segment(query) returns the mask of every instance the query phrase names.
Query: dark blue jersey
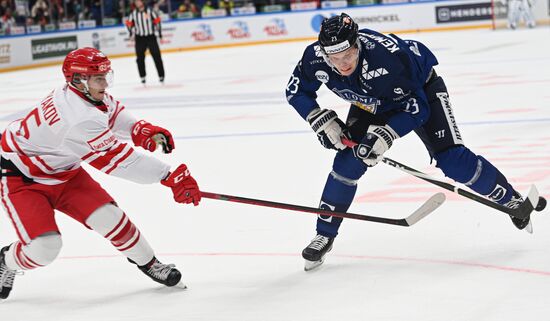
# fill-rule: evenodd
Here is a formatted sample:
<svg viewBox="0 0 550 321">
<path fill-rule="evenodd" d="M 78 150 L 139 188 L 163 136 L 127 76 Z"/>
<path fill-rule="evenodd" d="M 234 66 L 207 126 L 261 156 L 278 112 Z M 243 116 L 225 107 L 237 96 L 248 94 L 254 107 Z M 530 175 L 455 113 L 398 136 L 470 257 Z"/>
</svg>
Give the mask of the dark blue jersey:
<svg viewBox="0 0 550 321">
<path fill-rule="evenodd" d="M 343 76 L 327 62 L 322 53 L 317 41 L 306 48 L 302 58 L 295 69 L 286 88 L 287 100 L 298 112 L 305 119 L 312 110 L 319 107 L 316 101 L 317 96 L 316 92 L 322 84 L 343 99 L 367 112 L 375 114 L 386 114 L 388 118 L 388 124 L 400 137 L 425 123 L 430 115 L 429 107 L 423 87 L 430 75 L 433 66 L 437 65 L 437 60 L 430 50 L 420 42 L 408 40 L 403 40 L 394 35 L 385 35 L 369 29 L 361 29 L 359 33 L 358 42 L 360 46 L 358 64 L 354 72 L 349 76 Z"/>
</svg>

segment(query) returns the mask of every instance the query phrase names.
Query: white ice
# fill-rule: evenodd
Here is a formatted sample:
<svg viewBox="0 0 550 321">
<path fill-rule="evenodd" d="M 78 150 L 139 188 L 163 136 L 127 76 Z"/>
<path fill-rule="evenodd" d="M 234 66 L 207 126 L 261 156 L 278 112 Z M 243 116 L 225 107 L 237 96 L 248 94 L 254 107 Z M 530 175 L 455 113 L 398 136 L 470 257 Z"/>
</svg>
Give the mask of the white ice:
<svg viewBox="0 0 550 321">
<path fill-rule="evenodd" d="M 175 263 L 182 271 L 189 290 L 163 288 L 145 277 L 101 237 L 61 214 L 56 215 L 65 243 L 59 259 L 49 266 L 17 277 L 11 297 L 0 303 L 0 321 L 231 320 L 246 321 L 285 320 L 532 321 L 550 320 L 550 218 L 547 211 L 533 215 L 534 235 L 517 230 L 506 215 L 449 193 L 445 205 L 416 225 L 408 228 L 346 219 L 325 264 L 317 270 L 305 273 L 300 252 L 315 234 L 315 215 L 205 199 L 196 207 L 174 204 L 170 191 L 161 185 L 141 186 L 90 170 L 140 228 L 162 261 Z M 170 129 L 176 137 L 177 148 L 172 155 L 154 154 L 174 166 L 186 162 L 203 190 L 316 207 L 335 154 L 322 148 L 309 127 L 286 102 L 283 89 L 307 42 L 281 44 L 167 54 L 163 56 L 167 72 L 166 85 L 159 85 L 152 59 L 147 57 L 148 87 L 140 85 L 134 58 L 114 59 L 115 87 L 110 91 L 137 116 Z M 420 40 L 433 49 L 441 64 L 436 69 L 446 82 L 465 144 L 497 165 L 524 194 L 533 182 L 547 197 L 550 191 L 550 28 L 542 27 L 534 30 L 498 31 L 481 30 L 458 32 L 408 34 L 401 37 Z M 390 217 L 404 217 L 439 189 L 381 164 L 363 176 L 351 212 Z M 0 74 L 0 127 L 29 107 L 63 81 L 59 66 Z M 413 133 L 395 143 L 387 156 L 441 177 L 418 138 Z M 344 119 L 348 105 L 324 88 L 320 93 L 321 106 L 335 109 Z M 6 215 L 0 215 L 0 245 L 10 244 L 16 236 Z"/>
</svg>

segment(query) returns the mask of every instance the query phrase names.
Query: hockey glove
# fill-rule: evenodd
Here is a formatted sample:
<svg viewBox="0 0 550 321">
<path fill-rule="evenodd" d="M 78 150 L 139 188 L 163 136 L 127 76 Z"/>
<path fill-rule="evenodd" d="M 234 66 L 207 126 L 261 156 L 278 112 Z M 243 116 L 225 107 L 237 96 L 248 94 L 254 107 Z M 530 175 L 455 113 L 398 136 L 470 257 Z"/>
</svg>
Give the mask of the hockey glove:
<svg viewBox="0 0 550 321">
<path fill-rule="evenodd" d="M 161 127 L 155 126 L 143 120 L 140 120 L 134 124 L 131 135 L 133 143 L 137 146 L 140 146 L 147 150 L 151 152 L 155 151 L 159 144 L 161 145 L 164 153 L 171 153 L 175 147 L 173 137 L 169 131 Z"/>
<path fill-rule="evenodd" d="M 319 140 L 324 147 L 328 149 L 344 150 L 346 147 L 341 141 L 341 137 L 344 136 L 349 137 L 347 127 L 338 117 L 335 111 L 331 110 L 316 108 L 307 116 L 307 120 L 310 124 L 313 130 L 317 135 Z"/>
<path fill-rule="evenodd" d="M 384 126 L 370 125 L 365 136 L 360 143 L 353 147 L 354 156 L 363 161 L 366 165 L 370 167 L 374 166 L 383 158 L 383 154 L 392 146 L 393 141 L 400 136 L 390 127 L 386 125 Z"/>
<path fill-rule="evenodd" d="M 198 205 L 201 199 L 201 194 L 198 186 L 196 181 L 191 175 L 185 164 L 181 164 L 181 165 L 177 167 L 175 171 L 169 174 L 169 176 L 162 180 L 161 179 L 161 184 L 171 188 L 174 196 L 174 200 L 179 203 L 183 203 L 187 204 L 192 203 L 196 206 Z"/>
</svg>

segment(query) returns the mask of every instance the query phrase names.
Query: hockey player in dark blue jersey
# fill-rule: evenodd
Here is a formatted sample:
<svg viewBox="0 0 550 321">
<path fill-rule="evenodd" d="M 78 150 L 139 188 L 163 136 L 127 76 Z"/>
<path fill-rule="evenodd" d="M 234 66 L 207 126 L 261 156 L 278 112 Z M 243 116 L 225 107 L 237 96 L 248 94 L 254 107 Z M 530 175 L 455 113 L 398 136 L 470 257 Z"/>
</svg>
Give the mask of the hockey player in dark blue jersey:
<svg viewBox="0 0 550 321">
<path fill-rule="evenodd" d="M 432 52 L 420 42 L 401 39 L 393 34 L 385 35 L 369 29 L 358 30 L 357 24 L 346 13 L 323 20 L 318 41 L 308 46 L 289 80 L 286 90 L 287 100 L 310 125 L 324 147 L 337 150 L 332 170 L 328 177 L 321 199 L 320 208 L 346 212 L 353 201 L 359 179 L 369 167 L 376 165 L 395 140 L 413 131 L 420 137 L 437 166 L 448 177 L 467 186 L 476 192 L 502 205 L 514 208 L 523 202 L 523 198 L 509 183 L 503 174 L 485 158 L 475 154 L 465 146 L 455 120 L 444 81 L 433 69 L 438 63 Z M 341 218 L 319 215 L 317 222 L 317 235 L 302 252 L 308 270 L 322 264 L 325 254 L 331 249 L 341 223 Z M 345 124 L 333 110 L 320 108 L 316 100 L 316 92 L 322 84 L 351 105 Z M 531 230 L 530 217 L 522 219 L 511 217 L 514 225 L 519 229 Z M 359 143 L 350 149 L 341 142 L 343 137 Z"/>
</svg>

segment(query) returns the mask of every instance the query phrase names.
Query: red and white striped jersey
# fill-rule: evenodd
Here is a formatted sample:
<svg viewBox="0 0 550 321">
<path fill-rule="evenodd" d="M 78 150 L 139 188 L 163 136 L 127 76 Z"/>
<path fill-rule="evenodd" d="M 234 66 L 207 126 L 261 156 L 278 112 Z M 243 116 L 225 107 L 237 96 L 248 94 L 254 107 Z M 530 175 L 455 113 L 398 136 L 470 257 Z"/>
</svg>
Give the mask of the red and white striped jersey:
<svg viewBox="0 0 550 321">
<path fill-rule="evenodd" d="M 121 103 L 108 94 L 105 94 L 104 105 L 96 106 L 84 99 L 79 91 L 67 84 L 54 90 L 28 113 L 25 118 L 12 122 L 2 135 L 1 148 L 1 156 L 10 161 L 25 175 L 39 183 L 50 185 L 63 183 L 75 175 L 82 161 L 105 173 L 140 183 L 155 183 L 167 176 L 170 166 L 153 157 L 136 152 L 127 142 L 131 137 L 131 128 L 137 121 Z"/>
</svg>

